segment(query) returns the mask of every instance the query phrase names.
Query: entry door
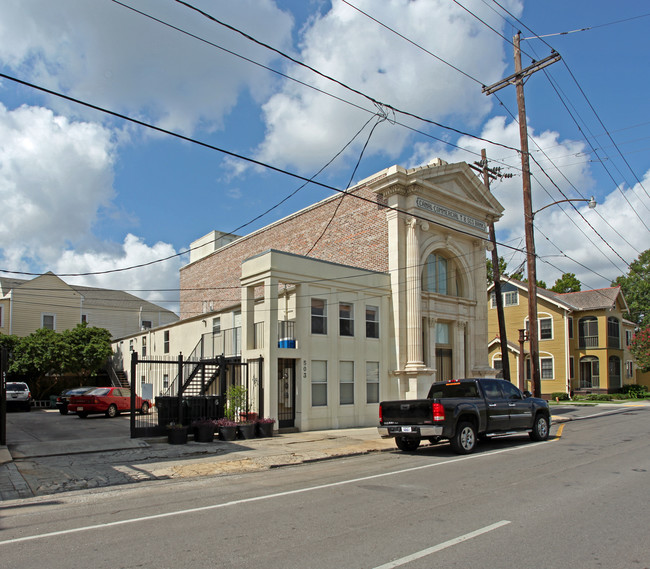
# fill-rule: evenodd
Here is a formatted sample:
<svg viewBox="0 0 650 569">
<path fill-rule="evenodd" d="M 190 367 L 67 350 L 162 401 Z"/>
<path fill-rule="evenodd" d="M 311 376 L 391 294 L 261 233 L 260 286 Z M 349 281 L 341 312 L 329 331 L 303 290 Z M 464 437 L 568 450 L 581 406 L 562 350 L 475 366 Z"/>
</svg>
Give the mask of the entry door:
<svg viewBox="0 0 650 569">
<path fill-rule="evenodd" d="M 280 358 L 278 361 L 278 424 L 279 428 L 295 427 L 295 360 Z"/>
<path fill-rule="evenodd" d="M 437 377 L 437 381 L 448 381 L 453 379 L 452 358 L 452 349 L 436 348 L 436 359 Z"/>
</svg>

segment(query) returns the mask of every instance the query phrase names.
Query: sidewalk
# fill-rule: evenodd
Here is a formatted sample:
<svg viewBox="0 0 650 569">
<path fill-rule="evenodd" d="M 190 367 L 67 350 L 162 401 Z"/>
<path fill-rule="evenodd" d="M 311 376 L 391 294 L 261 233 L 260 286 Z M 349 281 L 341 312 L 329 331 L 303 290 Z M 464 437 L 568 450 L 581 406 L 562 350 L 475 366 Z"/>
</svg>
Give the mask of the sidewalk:
<svg viewBox="0 0 650 569">
<path fill-rule="evenodd" d="M 19 443 L 0 448 L 0 499 L 4 501 L 78 490 L 111 486 L 147 481 L 177 479 L 201 476 L 216 476 L 264 470 L 277 467 L 369 453 L 395 450 L 394 440 L 380 438 L 375 427 L 276 434 L 272 438 L 241 440 L 230 442 L 196 443 L 192 441 L 184 445 L 169 445 L 165 436 L 153 439 L 108 438 L 34 443 Z M 572 415 L 553 415 L 553 425 L 574 419 Z"/>
<path fill-rule="evenodd" d="M 196 443 L 191 441 L 184 445 L 169 445 L 166 437 L 145 440 L 124 438 L 13 444 L 8 447 L 0 447 L 0 499 L 4 501 L 78 490 L 126 484 L 144 481 L 176 479 L 208 475 L 213 476 L 241 473 L 334 458 L 395 449 L 394 441 L 379 438 L 376 427 L 277 434 L 273 437 L 228 442 Z"/>
</svg>

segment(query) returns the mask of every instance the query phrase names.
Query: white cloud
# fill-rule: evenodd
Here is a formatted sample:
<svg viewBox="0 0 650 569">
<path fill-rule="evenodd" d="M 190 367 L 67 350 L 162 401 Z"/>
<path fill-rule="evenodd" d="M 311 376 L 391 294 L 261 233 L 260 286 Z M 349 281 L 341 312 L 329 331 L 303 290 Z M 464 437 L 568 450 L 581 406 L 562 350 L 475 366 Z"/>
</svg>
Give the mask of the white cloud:
<svg viewBox="0 0 650 569">
<path fill-rule="evenodd" d="M 56 258 L 61 248 L 68 244 L 75 244 L 87 238 L 100 208 L 107 206 L 113 197 L 113 173 L 114 147 L 110 131 L 96 124 L 70 121 L 44 108 L 23 106 L 10 112 L 0 104 L 0 201 L 3 205 L 3 214 L 0 218 L 0 248 L 8 258 L 16 257 L 18 253 L 46 261 Z"/>
<path fill-rule="evenodd" d="M 548 131 L 537 133 L 529 124 L 529 135 L 535 142 L 529 142 L 530 151 L 535 160 L 531 160 L 533 212 L 560 199 L 587 199 L 594 194 L 598 203 L 596 210 L 590 210 L 585 202 L 573 202 L 583 217 L 568 203 L 555 205 L 537 213 L 534 220 L 538 279 L 544 280 L 549 287 L 565 272 L 575 273 L 583 284 L 583 289 L 607 286 L 618 276 L 627 273 L 626 264 L 635 259 L 647 246 L 647 230 L 640 219 L 649 212 L 639 196 L 645 195 L 639 184 L 632 188 L 595 188 L 585 142 L 560 139 L 558 132 Z M 505 209 L 503 216 L 496 225 L 497 239 L 502 244 L 525 249 L 521 165 L 519 155 L 506 148 L 462 136 L 455 144 L 466 150 L 450 150 L 442 144 L 420 144 L 416 146 L 409 166 L 421 165 L 438 156 L 450 162 L 466 161 L 471 163 L 479 159 L 481 149 L 485 147 L 491 167 L 505 164 L 503 171 L 516 174 L 512 179 L 492 182 L 492 191 Z M 495 117 L 487 122 L 480 136 L 513 148 L 519 148 L 519 129 L 516 123 L 506 121 L 505 117 Z M 498 254 L 507 260 L 509 269 L 513 270 L 524 260 L 524 256 L 500 245 Z M 644 187 L 650 187 L 650 172 L 643 183 Z"/>
<path fill-rule="evenodd" d="M 56 264 L 54 272 L 58 274 L 76 274 L 88 272 L 103 273 L 80 277 L 62 277 L 67 282 L 108 289 L 127 290 L 133 294 L 169 309 L 178 312 L 179 294 L 179 271 L 182 259 L 176 256 L 176 252 L 170 244 L 159 242 L 150 247 L 139 238 L 131 234 L 127 234 L 122 245 L 101 250 L 81 252 L 70 250 L 64 252 Z M 156 262 L 147 266 L 118 272 L 110 272 L 116 269 L 132 267 L 168 258 L 173 258 L 160 262 Z M 173 289 L 165 291 L 159 289 Z"/>
<path fill-rule="evenodd" d="M 233 108 L 242 89 L 248 89 L 254 99 L 266 96 L 274 76 L 269 72 L 112 2 L 90 2 L 86 0 L 59 0 L 52 2 L 37 0 L 22 0 L 3 5 L 3 16 L 0 20 L 0 62 L 21 73 L 21 77 L 85 100 L 154 121 L 163 128 L 192 132 L 201 120 L 210 128 L 219 128 L 224 115 Z M 242 0 L 218 3 L 196 0 L 193 4 L 262 40 L 281 48 L 288 46 L 293 21 L 291 15 L 282 12 L 269 0 Z M 218 45 L 223 45 L 240 54 L 267 65 L 276 56 L 179 4 L 154 0 L 137 0 L 128 3 L 135 8 Z M 73 107 L 72 112 L 81 112 L 80 107 Z"/>
<path fill-rule="evenodd" d="M 415 114 L 436 120 L 451 116 L 477 125 L 489 110 L 492 103 L 481 92 L 480 85 L 403 40 L 343 3 L 333 3 L 331 10 L 322 16 L 313 19 L 305 30 L 298 58 L 309 65 L 374 98 Z M 305 172 L 321 166 L 343 146 L 370 116 L 339 101 L 287 81 L 281 92 L 272 96 L 263 107 L 267 128 L 266 138 L 259 148 L 259 157 L 262 161 L 296 167 Z M 498 36 L 458 6 L 445 0 L 406 2 L 402 0 L 387 0 L 381 4 L 381 19 L 420 45 L 486 84 L 500 77 L 506 67 L 503 43 Z M 375 132 L 370 150 L 393 158 L 402 150 L 409 136 L 409 130 L 386 123 Z M 372 103 L 343 89 L 305 69 L 292 66 L 288 74 L 374 111 Z M 503 27 L 504 21 L 481 2 L 466 2 L 471 9 L 496 28 Z M 376 3 L 369 0 L 356 0 L 355 5 L 372 15 L 377 12 Z M 522 8 L 518 1 L 510 0 L 506 6 L 516 13 Z M 365 133 L 349 152 L 358 152 L 366 138 Z M 418 125 L 414 121 L 398 114 L 398 121 Z"/>
</svg>

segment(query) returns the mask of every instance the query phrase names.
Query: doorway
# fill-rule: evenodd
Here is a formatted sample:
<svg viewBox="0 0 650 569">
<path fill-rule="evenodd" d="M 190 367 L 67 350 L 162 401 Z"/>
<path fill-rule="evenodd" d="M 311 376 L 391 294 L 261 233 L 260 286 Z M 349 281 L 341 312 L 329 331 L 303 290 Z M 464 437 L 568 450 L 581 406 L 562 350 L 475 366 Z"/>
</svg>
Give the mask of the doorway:
<svg viewBox="0 0 650 569">
<path fill-rule="evenodd" d="M 278 358 L 278 428 L 290 428 L 295 426 L 295 359 Z"/>
</svg>

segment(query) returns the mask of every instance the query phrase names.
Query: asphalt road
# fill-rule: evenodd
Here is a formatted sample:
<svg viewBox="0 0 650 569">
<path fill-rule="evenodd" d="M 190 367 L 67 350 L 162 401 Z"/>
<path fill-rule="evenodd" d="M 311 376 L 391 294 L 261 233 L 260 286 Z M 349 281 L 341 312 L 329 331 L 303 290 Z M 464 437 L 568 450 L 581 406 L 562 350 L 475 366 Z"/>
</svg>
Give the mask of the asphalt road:
<svg viewBox="0 0 650 569">
<path fill-rule="evenodd" d="M 650 480 L 650 407 L 592 411 L 593 417 L 560 425 L 559 438 L 534 445 L 521 435 L 484 444 L 476 454 L 461 458 L 452 454 L 446 444 L 411 453 L 383 453 L 243 475 L 156 483 L 28 499 L 0 509 L 0 558 L 4 567 L 53 568 L 242 568 L 286 569 L 290 567 L 384 569 L 389 567 L 426 568 L 437 567 L 482 568 L 650 568 L 648 487 Z"/>
</svg>

